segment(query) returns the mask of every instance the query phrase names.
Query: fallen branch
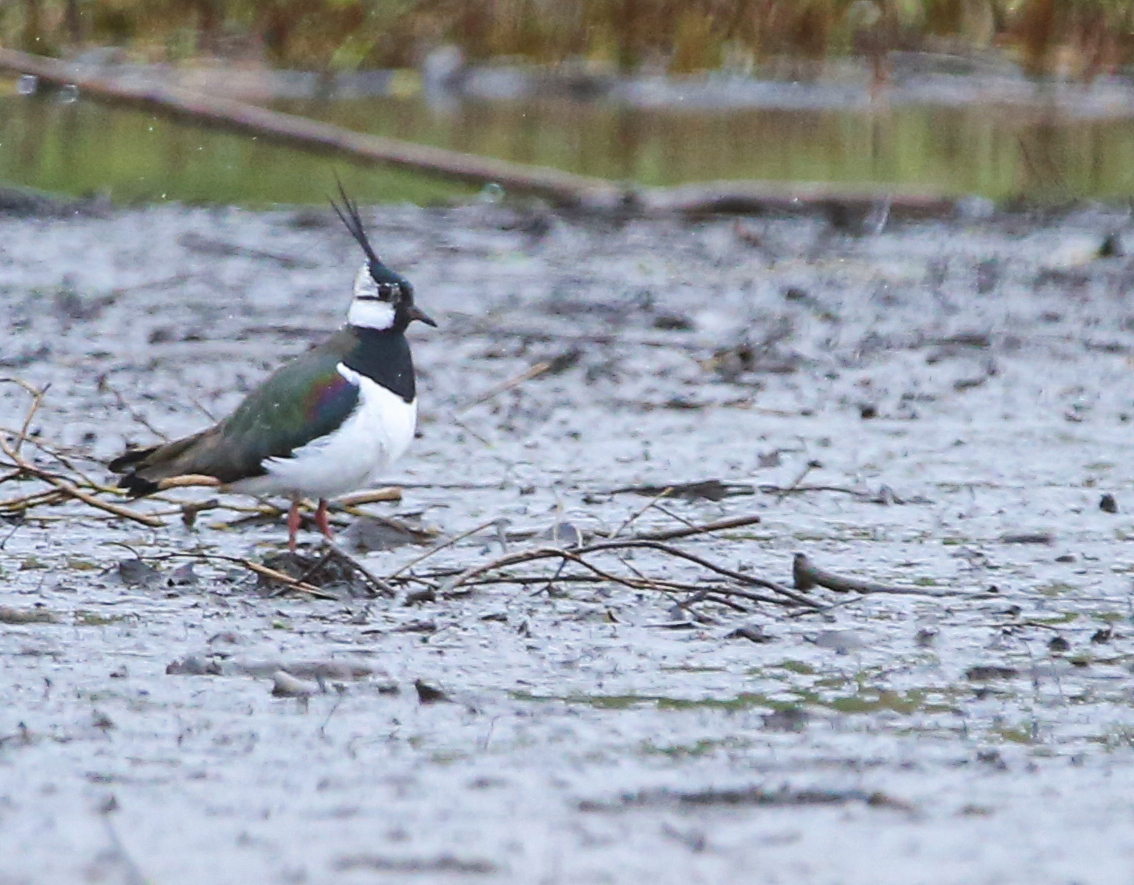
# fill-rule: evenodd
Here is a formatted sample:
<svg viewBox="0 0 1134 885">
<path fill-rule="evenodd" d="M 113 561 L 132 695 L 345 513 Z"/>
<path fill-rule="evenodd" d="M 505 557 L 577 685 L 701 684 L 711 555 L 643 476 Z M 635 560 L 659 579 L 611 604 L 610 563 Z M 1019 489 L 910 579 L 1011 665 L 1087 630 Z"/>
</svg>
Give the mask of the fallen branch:
<svg viewBox="0 0 1134 885">
<path fill-rule="evenodd" d="M 841 576 L 821 569 L 814 565 L 805 554 L 796 553 L 793 558 L 793 582 L 796 589 L 806 591 L 818 586 L 838 592 L 853 592 L 865 594 L 883 594 L 939 596 L 962 595 L 953 591 L 885 585 L 863 580 Z"/>
<path fill-rule="evenodd" d="M 743 214 L 825 212 L 828 216 L 865 214 L 882 208 L 884 216 L 947 217 L 956 213 L 956 200 L 934 193 L 879 193 L 848 186 L 816 182 L 723 181 L 668 188 L 640 188 L 564 171 L 469 154 L 352 131 L 338 126 L 227 99 L 211 97 L 158 83 L 140 84 L 125 77 L 103 75 L 98 68 L 0 48 L 0 69 L 28 75 L 58 86 L 77 86 L 82 96 L 114 106 L 126 106 L 285 144 L 295 148 L 346 157 L 355 163 L 380 164 L 423 171 L 477 186 L 495 182 L 509 192 L 541 197 L 558 206 L 607 213 L 697 217 L 713 214 Z"/>
<path fill-rule="evenodd" d="M 558 559 L 576 564 L 605 579 L 636 589 L 678 589 L 686 591 L 701 591 L 705 587 L 685 585 L 674 586 L 672 582 L 642 577 L 627 578 L 601 569 L 585 558 L 591 554 L 639 549 L 651 549 L 679 559 L 683 559 L 741 584 L 771 590 L 777 597 L 726 588 L 713 587 L 714 592 L 727 592 L 756 601 L 784 605 L 798 605 L 810 608 L 818 607 L 814 601 L 782 585 L 719 565 L 704 558 L 658 541 L 637 538 L 620 541 L 613 540 L 572 548 L 542 547 L 506 554 L 493 560 L 473 566 L 445 580 L 439 589 L 444 593 L 451 593 L 485 574 L 513 566 L 548 559 Z"/>
<path fill-rule="evenodd" d="M 358 163 L 381 164 L 426 171 L 436 175 L 479 186 L 492 181 L 510 192 L 540 196 L 560 206 L 611 210 L 622 202 L 622 190 L 611 182 L 556 170 L 452 151 L 348 130 L 334 125 L 226 99 L 209 97 L 185 90 L 153 83 L 141 84 L 122 77 L 104 76 L 95 68 L 0 48 L 0 68 L 33 76 L 58 86 L 75 85 L 82 96 L 116 106 L 126 106 L 245 134 L 302 149 L 344 156 Z"/>
</svg>

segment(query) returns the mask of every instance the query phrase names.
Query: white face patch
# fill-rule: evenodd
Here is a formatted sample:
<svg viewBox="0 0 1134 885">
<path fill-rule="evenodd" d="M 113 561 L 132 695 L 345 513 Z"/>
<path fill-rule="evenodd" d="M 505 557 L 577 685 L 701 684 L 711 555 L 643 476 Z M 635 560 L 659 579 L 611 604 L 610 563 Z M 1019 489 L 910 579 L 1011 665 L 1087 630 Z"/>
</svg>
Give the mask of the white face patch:
<svg viewBox="0 0 1134 885">
<path fill-rule="evenodd" d="M 394 308 L 390 303 L 372 300 L 356 300 L 352 302 L 348 311 L 347 322 L 353 326 L 382 330 L 391 328 L 394 322 L 395 313 Z"/>
<path fill-rule="evenodd" d="M 375 301 L 379 296 L 378 287 L 370 273 L 370 264 L 363 264 L 355 278 L 354 302 L 350 302 L 350 308 L 347 312 L 347 322 L 354 326 L 361 326 L 367 329 L 389 329 L 393 324 L 393 305 L 387 301 Z"/>
<path fill-rule="evenodd" d="M 395 313 L 393 305 L 389 302 L 377 300 L 379 296 L 378 285 L 370 274 L 368 264 L 363 264 L 356 276 L 354 284 L 354 299 L 349 307 L 347 321 L 350 325 L 381 330 L 389 329 L 393 324 Z"/>
</svg>

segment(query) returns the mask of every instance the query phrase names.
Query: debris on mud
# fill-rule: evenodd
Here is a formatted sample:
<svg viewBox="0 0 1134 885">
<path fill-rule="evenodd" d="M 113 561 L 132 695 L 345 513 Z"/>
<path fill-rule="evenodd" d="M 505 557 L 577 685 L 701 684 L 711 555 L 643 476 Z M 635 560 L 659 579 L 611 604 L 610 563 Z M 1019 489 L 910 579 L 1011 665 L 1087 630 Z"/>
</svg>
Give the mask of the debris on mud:
<svg viewBox="0 0 1134 885">
<path fill-rule="evenodd" d="M 835 231 L 826 218 L 792 214 L 697 221 L 560 217 L 537 239 L 525 234 L 509 201 L 452 208 L 385 207 L 373 213 L 376 247 L 407 275 L 441 327 L 413 340 L 420 385 L 419 438 L 381 487 L 332 511 L 337 549 L 305 538 L 297 557 L 283 557 L 280 503 L 185 488 L 133 505 L 117 494 L 103 465 L 130 439 L 184 436 L 227 413 L 266 373 L 333 330 L 349 297 L 357 247 L 334 226 L 294 224 L 302 213 L 170 206 L 4 221 L 0 263 L 7 382 L 0 384 L 0 708 L 8 875 L 35 881 L 82 881 L 114 847 L 98 809 L 113 789 L 118 825 L 143 878 L 166 882 L 323 880 L 346 858 L 362 877 L 386 870 L 459 875 L 444 859 L 481 863 L 490 878 L 582 882 L 626 870 L 628 879 L 661 883 L 709 880 L 913 881 L 930 868 L 943 880 L 1063 882 L 1084 868 L 1123 882 L 1134 840 L 1125 822 L 1134 782 L 1130 724 L 1132 517 L 1117 504 L 1130 495 L 1131 258 L 1093 256 L 1111 231 L 1130 239 L 1125 209 L 894 223 L 858 237 Z M 459 700 L 421 704 L 417 683 Z M 580 800 L 633 816 L 582 811 Z M 271 697 L 281 672 L 288 698 Z M 42 833 L 66 830 L 59 849 Z"/>
</svg>

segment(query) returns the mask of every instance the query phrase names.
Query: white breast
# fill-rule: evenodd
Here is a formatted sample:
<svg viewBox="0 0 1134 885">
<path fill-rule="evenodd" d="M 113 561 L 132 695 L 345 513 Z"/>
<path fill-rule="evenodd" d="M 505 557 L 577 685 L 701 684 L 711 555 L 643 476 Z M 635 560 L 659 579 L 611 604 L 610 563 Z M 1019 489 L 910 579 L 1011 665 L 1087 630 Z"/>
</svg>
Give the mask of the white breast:
<svg viewBox="0 0 1134 885">
<path fill-rule="evenodd" d="M 297 449 L 291 457 L 266 459 L 263 464 L 269 474 L 232 484 L 232 490 L 246 493 L 300 495 L 321 498 L 331 498 L 366 487 L 407 449 L 414 436 L 416 421 L 416 400 L 409 403 L 387 389 L 340 363 L 337 369 L 346 379 L 360 387 L 359 403 L 344 423 L 334 432 Z"/>
</svg>

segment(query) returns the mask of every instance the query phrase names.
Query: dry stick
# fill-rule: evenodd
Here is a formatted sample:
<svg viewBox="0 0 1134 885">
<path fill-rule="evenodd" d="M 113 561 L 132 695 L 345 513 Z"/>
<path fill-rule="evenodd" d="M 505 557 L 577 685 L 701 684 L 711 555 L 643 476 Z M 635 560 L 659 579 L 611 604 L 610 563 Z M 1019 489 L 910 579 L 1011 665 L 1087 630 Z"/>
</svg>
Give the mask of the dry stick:
<svg viewBox="0 0 1134 885">
<path fill-rule="evenodd" d="M 221 481 L 213 476 L 201 474 L 186 474 L 158 480 L 158 490 L 167 490 L 176 488 L 195 487 L 210 487 L 215 488 L 221 486 Z"/>
<path fill-rule="evenodd" d="M 219 561 L 238 565 L 254 573 L 284 584 L 291 589 L 322 599 L 337 600 L 338 596 L 305 583 L 299 579 L 271 567 L 240 557 L 222 554 L 209 553 L 201 551 L 191 552 L 169 552 L 143 557 L 128 545 L 117 542 L 112 542 L 127 549 L 138 558 L 160 561 L 171 559 L 191 559 L 208 562 Z"/>
<path fill-rule="evenodd" d="M 798 604 L 810 607 L 818 607 L 816 602 L 777 583 L 718 565 L 702 558 L 679 549 L 656 541 L 646 540 L 632 540 L 630 541 L 601 543 L 578 549 L 578 553 L 596 552 L 609 549 L 615 549 L 631 547 L 638 548 L 655 549 L 673 556 L 687 560 L 744 584 L 766 588 L 784 596 Z"/>
<path fill-rule="evenodd" d="M 696 524 L 682 516 L 663 506 L 656 504 L 655 509 L 677 522 L 682 524 L 687 528 L 697 528 Z"/>
<path fill-rule="evenodd" d="M 777 495 L 777 502 L 789 494 L 800 494 L 810 492 L 830 492 L 847 494 L 853 497 L 869 502 L 877 502 L 880 497 L 879 493 L 839 486 L 818 484 L 796 485 L 785 487 L 768 484 L 758 486 L 759 490 L 764 493 Z M 904 503 L 898 497 L 894 496 L 895 503 Z"/>
<path fill-rule="evenodd" d="M 104 374 L 99 380 L 100 386 L 112 394 L 118 407 L 126 411 L 135 422 L 141 425 L 164 442 L 169 442 L 169 435 L 153 426 L 145 416 L 134 408 L 130 404 L 116 388 L 111 384 Z"/>
<path fill-rule="evenodd" d="M 328 543 L 326 551 L 318 559 L 299 575 L 293 579 L 294 586 L 306 588 L 313 586 L 306 583 L 308 579 L 318 572 L 332 559 L 336 557 L 346 561 L 349 566 L 359 572 L 372 586 L 377 591 L 385 592 L 389 595 L 393 595 L 393 590 L 376 578 L 352 558 L 332 544 Z M 338 598 L 333 595 L 324 598 Z M 282 588 L 280 592 L 285 592 Z"/>
<path fill-rule="evenodd" d="M 21 497 L 0 501 L 0 512 L 11 514 L 24 512 L 38 506 L 54 504 L 66 499 L 66 495 L 58 489 L 51 489 Z"/>
<path fill-rule="evenodd" d="M 548 558 L 559 557 L 567 558 L 597 573 L 598 569 L 582 558 L 585 554 L 626 549 L 653 549 L 690 561 L 707 569 L 730 578 L 740 583 L 769 589 L 800 605 L 814 608 L 818 605 L 812 600 L 781 585 L 717 565 L 697 556 L 659 542 L 647 540 L 627 540 L 606 542 L 568 550 L 545 547 L 505 555 L 489 562 L 470 567 L 445 584 L 443 590 L 449 592 L 459 587 L 465 582 L 482 574 L 509 566 Z M 789 604 L 785 600 L 769 598 L 759 600 L 785 605 Z M 627 579 L 611 576 L 610 579 L 622 584 L 628 584 Z"/>
<path fill-rule="evenodd" d="M 396 592 L 386 581 L 377 577 L 358 561 L 333 543 L 328 544 L 333 555 L 346 562 L 350 567 L 363 576 L 372 586 L 377 591 L 388 596 L 395 596 Z"/>
<path fill-rule="evenodd" d="M 219 558 L 242 566 L 255 573 L 285 584 L 292 589 L 320 598 L 334 600 L 339 599 L 336 595 L 307 584 L 285 573 L 252 561 L 237 557 L 218 556 L 213 554 L 197 554 L 207 559 L 214 558 Z"/>
<path fill-rule="evenodd" d="M 28 430 L 33 417 L 39 407 L 43 397 L 50 385 L 48 385 L 41 389 L 36 388 L 27 382 L 15 377 L 3 377 L 0 381 L 18 385 L 33 397 L 16 440 L 15 449 L 18 452 L 27 437 Z"/>
<path fill-rule="evenodd" d="M 25 437 L 24 441 L 29 443 L 61 464 L 68 470 L 79 476 L 87 486 L 96 491 L 115 491 L 95 482 L 84 472 L 75 466 L 70 459 L 63 454 L 60 447 L 54 446 L 34 437 Z M 0 433 L 7 434 L 13 436 L 18 436 L 19 432 L 0 425 Z M 2 477 L 0 481 L 2 483 L 11 477 Z M 17 476 L 22 472 L 17 471 Z"/>
<path fill-rule="evenodd" d="M 493 519 L 445 541 L 418 556 L 402 566 L 389 575 L 386 580 L 391 581 L 403 574 L 414 566 L 464 539 L 496 524 L 497 520 Z"/>
<path fill-rule="evenodd" d="M 287 585 L 293 589 L 321 599 L 337 600 L 338 596 L 306 583 L 283 572 L 241 557 L 199 552 L 197 553 L 179 553 L 165 554 L 169 556 L 202 559 L 206 561 L 218 560 L 239 565 L 257 574 Z"/>
<path fill-rule="evenodd" d="M 552 365 L 550 361 L 540 361 L 531 366 L 523 372 L 491 388 L 457 410 L 456 415 L 461 416 L 479 404 L 486 402 L 511 389 L 546 372 Z"/>
<path fill-rule="evenodd" d="M 187 393 L 186 395 L 191 404 L 195 407 L 212 423 L 216 423 L 217 419 L 211 411 L 199 401 L 199 399 L 191 393 Z"/>
<path fill-rule="evenodd" d="M 866 594 L 885 594 L 918 595 L 937 597 L 953 595 L 965 595 L 957 592 L 885 585 L 837 575 L 823 570 L 815 566 L 804 553 L 796 553 L 793 558 L 793 581 L 796 588 L 805 591 L 818 585 L 837 592 L 854 592 Z"/>
<path fill-rule="evenodd" d="M 664 188 L 645 188 L 634 193 L 634 208 L 645 214 L 680 214 L 700 216 L 716 213 L 745 214 L 779 211 L 792 214 L 833 206 L 868 212 L 875 208 L 880 194 L 849 186 L 817 182 L 719 181 Z M 924 191 L 888 195 L 889 213 L 906 217 L 927 217 L 948 215 L 956 212 L 956 200 Z"/>
<path fill-rule="evenodd" d="M 641 508 L 629 517 L 609 536 L 611 539 L 616 538 L 628 527 L 647 510 L 656 505 L 659 500 L 669 494 L 673 491 L 673 486 L 667 486 L 650 500 Z"/>
<path fill-rule="evenodd" d="M 762 517 L 756 514 L 725 519 L 697 526 L 690 526 L 685 528 L 635 535 L 631 540 L 667 541 L 702 534 L 727 530 L 760 523 Z"/>
<path fill-rule="evenodd" d="M 459 418 L 457 414 L 454 414 L 453 419 L 454 424 L 474 438 L 484 446 L 490 448 L 492 447 L 492 443 L 482 435 L 470 427 Z"/>
<path fill-rule="evenodd" d="M 697 594 L 706 592 L 706 586 L 654 578 L 629 578 L 612 575 L 575 556 L 575 551 L 552 548 L 538 548 L 535 556 L 523 557 L 521 553 L 512 555 L 524 562 L 558 556 L 564 561 L 576 562 L 595 573 L 587 575 L 566 575 L 559 577 L 559 581 L 569 583 L 596 583 L 613 581 L 633 589 Z M 497 577 L 479 576 L 473 579 L 462 580 L 458 586 L 472 587 L 499 584 L 531 584 L 548 582 L 546 575 L 532 576 L 501 575 Z M 712 586 L 712 592 L 758 602 L 783 606 L 790 605 L 785 600 L 737 588 Z M 452 572 L 436 573 L 432 577 L 452 577 Z M 450 585 L 440 588 L 443 592 L 450 590 Z"/>
<path fill-rule="evenodd" d="M 714 599 L 711 595 L 733 596 L 754 602 L 784 605 L 783 600 L 732 587 L 691 584 L 664 579 L 649 578 L 638 581 L 629 579 L 625 582 L 634 589 L 693 594 L 708 594 L 703 601 L 712 601 L 738 608 L 737 604 L 723 599 Z M 546 584 L 548 580 L 546 575 L 505 575 L 495 576 L 484 576 L 464 582 L 462 586 L 468 587 L 489 586 L 501 584 L 515 584 L 519 585 Z M 583 584 L 604 583 L 606 579 L 595 574 L 570 574 L 561 576 L 558 580 L 565 583 Z M 431 577 L 451 577 L 457 571 L 432 572 Z M 750 613 L 751 609 L 737 609 Z M 421 576 L 416 579 L 426 584 Z M 808 609 L 811 614 L 815 609 Z"/>
<path fill-rule="evenodd" d="M 811 470 L 821 465 L 817 460 L 809 460 L 802 470 L 789 485 L 782 490 L 778 495 L 776 499 L 777 504 L 781 503 L 786 495 L 792 492 L 802 481 Z"/>
<path fill-rule="evenodd" d="M 342 496 L 337 499 L 338 504 L 345 508 L 357 506 L 362 504 L 382 502 L 396 502 L 402 500 L 402 492 L 400 487 L 386 487 L 377 489 L 365 490 Z"/>
<path fill-rule="evenodd" d="M 118 505 L 103 501 L 81 490 L 71 483 L 28 462 L 13 449 L 6 440 L 0 437 L 0 449 L 19 467 L 26 472 L 53 485 L 65 494 L 93 507 L 130 520 L 155 528 L 164 526 L 164 522 L 154 517 L 134 511 Z"/>
</svg>

